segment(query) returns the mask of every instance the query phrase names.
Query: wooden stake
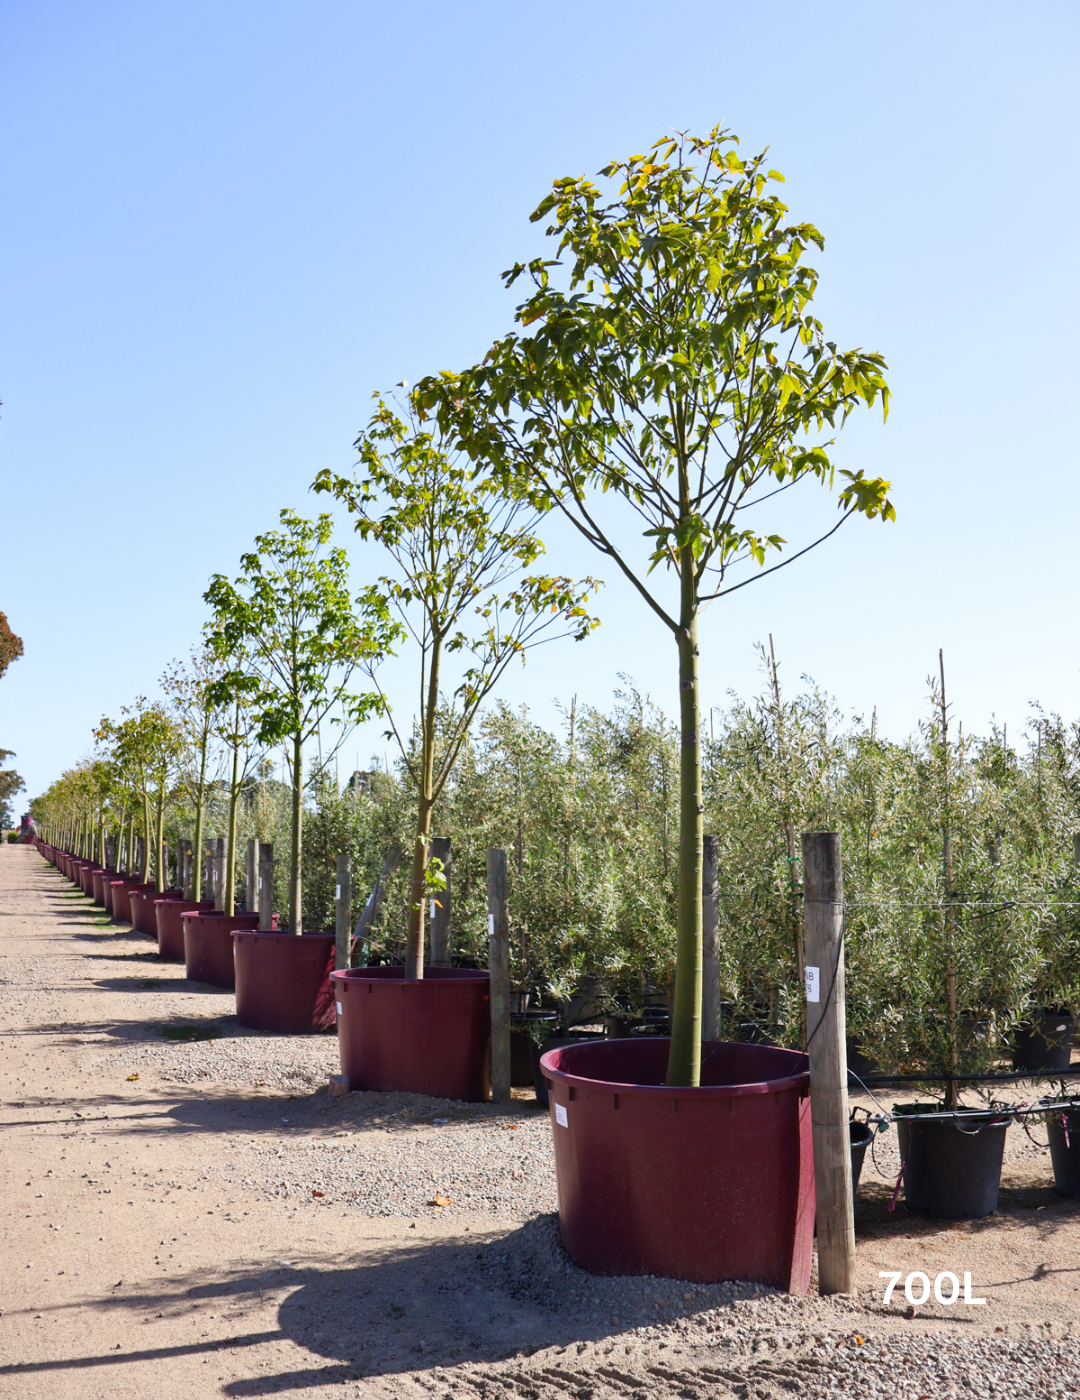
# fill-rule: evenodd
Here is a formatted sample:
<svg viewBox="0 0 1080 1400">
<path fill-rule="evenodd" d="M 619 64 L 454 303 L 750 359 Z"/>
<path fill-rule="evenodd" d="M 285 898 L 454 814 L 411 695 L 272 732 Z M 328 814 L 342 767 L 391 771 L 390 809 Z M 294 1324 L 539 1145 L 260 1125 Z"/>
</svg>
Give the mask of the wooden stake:
<svg viewBox="0 0 1080 1400">
<path fill-rule="evenodd" d="M 257 911 L 257 879 L 258 857 L 258 844 L 255 838 L 251 838 L 247 841 L 245 871 L 245 912 L 253 912 Z"/>
<path fill-rule="evenodd" d="M 449 967 L 451 963 L 451 912 L 452 908 L 451 889 L 451 837 L 433 837 L 431 843 L 431 855 L 441 861 L 446 881 L 445 889 L 434 894 L 432 898 L 433 906 L 430 939 L 430 962 L 432 967 Z"/>
<path fill-rule="evenodd" d="M 335 910 L 336 914 L 336 942 L 335 965 L 337 970 L 347 969 L 350 965 L 351 941 L 351 865 L 349 855 L 340 852 L 337 857 L 336 868 Z"/>
<path fill-rule="evenodd" d="M 193 870 L 191 840 L 181 838 L 178 842 L 178 883 L 181 887 L 184 900 L 193 900 Z"/>
<path fill-rule="evenodd" d="M 819 832 L 802 835 L 806 992 L 810 1083 L 814 1152 L 819 1293 L 849 1293 L 855 1288 L 855 1245 L 847 1083 L 841 842 L 839 833 Z"/>
<path fill-rule="evenodd" d="M 391 846 L 374 887 L 365 904 L 353 933 L 354 956 L 358 958 L 363 955 L 362 941 L 374 921 L 384 894 L 387 881 L 399 867 L 401 859 L 401 850 L 396 846 Z"/>
<path fill-rule="evenodd" d="M 224 911 L 224 897 L 226 881 L 226 864 L 225 839 L 219 836 L 216 841 L 214 865 L 214 881 L 213 894 L 215 910 Z"/>
<path fill-rule="evenodd" d="M 943 767 L 942 825 L 943 831 L 943 867 L 945 891 L 946 975 L 950 1069 L 954 1075 L 958 1072 L 959 1060 L 957 998 L 957 981 L 955 963 L 955 920 L 953 902 L 954 868 L 950 824 L 950 778 L 949 771 L 948 726 L 943 649 L 939 649 Z M 949 1079 L 946 1084 L 945 1106 L 950 1109 L 955 1108 L 957 1100 L 957 1084 L 955 1079 Z"/>
<path fill-rule="evenodd" d="M 272 929 L 273 901 L 273 878 L 274 852 L 273 843 L 261 842 L 259 846 L 258 885 L 258 899 L 259 929 L 265 931 Z"/>
<path fill-rule="evenodd" d="M 721 1040 L 721 993 L 719 947 L 719 895 L 718 882 L 719 840 L 716 835 L 704 835 L 703 840 L 703 874 L 702 885 L 703 907 L 703 982 L 702 1041 Z"/>
<path fill-rule="evenodd" d="M 490 848 L 487 855 L 487 891 L 488 899 L 490 1000 L 491 1014 L 491 1072 L 492 1100 L 496 1103 L 507 1102 L 511 1097 L 511 1073 L 509 1003 L 510 991 L 508 922 L 507 915 L 507 865 L 505 851 Z"/>
</svg>

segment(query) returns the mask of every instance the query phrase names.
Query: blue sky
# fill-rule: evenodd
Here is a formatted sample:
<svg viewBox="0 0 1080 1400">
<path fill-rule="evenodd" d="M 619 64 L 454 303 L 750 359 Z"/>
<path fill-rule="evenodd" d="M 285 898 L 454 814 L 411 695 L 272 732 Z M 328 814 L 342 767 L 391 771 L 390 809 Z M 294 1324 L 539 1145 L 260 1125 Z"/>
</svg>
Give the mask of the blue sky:
<svg viewBox="0 0 1080 1400">
<path fill-rule="evenodd" d="M 0 259 L 5 287 L 0 340 L 0 603 L 27 649 L 0 684 L 0 736 L 35 794 L 86 751 L 93 722 L 140 694 L 198 637 L 208 576 L 227 571 L 283 506 L 316 512 L 307 488 L 319 468 L 349 469 L 372 389 L 473 362 L 509 324 L 513 303 L 498 273 L 540 245 L 527 217 L 556 175 L 591 173 L 675 128 L 702 131 L 721 121 L 785 172 L 792 215 L 815 222 L 827 238 L 817 310 L 831 339 L 883 352 L 895 398 L 888 427 L 867 413 L 842 434 L 838 463 L 893 480 L 896 525 L 852 523 L 818 553 L 713 609 L 703 628 L 704 704 L 759 685 L 753 643 L 774 633 L 788 687 L 809 672 L 851 712 L 877 711 L 886 733 L 906 735 L 925 711 L 926 677 L 944 646 L 956 715 L 977 730 L 995 713 L 1018 733 L 1034 700 L 1080 718 L 1080 656 L 1071 619 L 1079 589 L 1075 355 L 1079 12 L 1074 4 L 861 4 L 593 3 L 412 5 L 234 0 L 137 3 L 9 0 L 0 7 Z M 670 712 L 677 701 L 673 646 L 611 577 L 591 641 L 548 648 L 502 691 L 553 722 L 553 697 L 607 705 L 623 671 Z M 557 530 L 549 541 L 550 565 L 566 572 L 611 573 Z M 780 522 L 793 539 L 832 514 L 812 489 Z M 408 666 L 386 677 L 403 711 L 413 695 Z M 360 583 L 379 562 L 347 537 Z M 349 745 L 364 758 L 382 743 L 374 729 Z"/>
</svg>

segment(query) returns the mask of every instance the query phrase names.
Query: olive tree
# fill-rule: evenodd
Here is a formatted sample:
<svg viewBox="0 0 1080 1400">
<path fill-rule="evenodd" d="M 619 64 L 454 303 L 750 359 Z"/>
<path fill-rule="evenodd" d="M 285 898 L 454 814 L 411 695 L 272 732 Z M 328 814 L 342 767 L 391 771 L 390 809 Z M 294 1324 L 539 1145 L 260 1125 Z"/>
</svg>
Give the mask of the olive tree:
<svg viewBox="0 0 1080 1400">
<path fill-rule="evenodd" d="M 472 472 L 468 459 L 448 451 L 438 432 L 422 431 L 411 410 L 403 419 L 381 398 L 367 428 L 357 440 L 361 471 L 356 480 L 321 472 L 314 489 L 329 492 L 346 505 L 362 538 L 380 543 L 397 568 L 364 591 L 364 611 L 379 619 L 395 611 L 418 656 L 418 751 L 385 706 L 417 799 L 410 886 L 405 976 L 423 978 L 425 936 L 424 923 L 432 813 L 459 756 L 477 712 L 513 660 L 540 643 L 569 634 L 581 640 L 596 624 L 584 609 L 593 580 L 577 582 L 530 571 L 544 547 L 533 531 L 538 512 L 524 500 L 502 492 L 490 474 Z M 456 654 L 465 662 L 453 691 L 443 697 L 445 666 Z M 365 666 L 380 695 L 375 654 Z"/>
<path fill-rule="evenodd" d="M 702 973 L 702 786 L 698 671 L 700 614 L 707 605 L 804 554 L 811 543 L 766 568 L 766 557 L 787 543 L 762 521 L 761 502 L 805 480 L 834 485 L 830 435 L 859 404 L 889 403 L 882 356 L 828 342 L 810 309 L 818 278 L 802 257 L 823 239 L 813 224 L 788 222 L 764 154 L 743 160 L 732 135 L 718 127 L 701 139 L 681 135 L 601 170 L 607 194 L 585 177 L 560 178 L 532 215 L 558 243 L 558 257 L 514 265 L 504 276 L 508 286 L 525 276 L 533 287 L 515 315 L 519 328 L 496 342 L 480 366 L 424 381 L 421 400 L 474 459 L 486 463 L 509 489 L 562 516 L 619 571 L 676 644 L 681 733 L 676 975 L 668 1083 L 690 1085 L 699 1082 Z M 839 494 L 841 516 L 893 517 L 886 481 L 845 470 Z M 645 548 L 633 554 L 627 528 L 638 529 Z"/>
</svg>

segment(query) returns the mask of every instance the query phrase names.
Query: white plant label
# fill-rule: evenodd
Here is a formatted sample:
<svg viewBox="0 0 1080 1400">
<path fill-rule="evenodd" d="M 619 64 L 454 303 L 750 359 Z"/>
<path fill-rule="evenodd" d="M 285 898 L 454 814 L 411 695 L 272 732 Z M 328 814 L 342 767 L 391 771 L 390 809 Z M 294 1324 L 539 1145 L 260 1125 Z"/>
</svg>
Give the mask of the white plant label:
<svg viewBox="0 0 1080 1400">
<path fill-rule="evenodd" d="M 340 902 L 341 898 L 341 887 L 338 883 L 335 888 L 335 898 L 336 902 Z"/>
<path fill-rule="evenodd" d="M 566 1108 L 560 1104 L 555 1104 L 555 1116 L 557 1124 L 568 1129 L 568 1118 Z"/>
<path fill-rule="evenodd" d="M 337 1013 L 339 1016 L 343 1014 L 343 1006 L 341 1002 L 337 1000 L 336 1005 Z"/>
<path fill-rule="evenodd" d="M 931 1292 L 931 1281 L 923 1271 L 913 1271 L 905 1278 L 900 1271 L 880 1271 L 878 1276 L 889 1281 L 884 1291 L 883 1304 L 888 1306 L 894 1290 L 903 1278 L 903 1292 L 909 1304 L 922 1305 L 929 1300 Z M 986 1305 L 987 1299 L 972 1297 L 971 1272 L 964 1272 L 962 1294 L 960 1281 L 956 1275 L 948 1270 L 938 1274 L 932 1286 L 933 1295 L 940 1304 L 948 1306 L 960 1300 L 966 1305 Z"/>
<path fill-rule="evenodd" d="M 493 938 L 495 934 L 495 922 L 493 914 L 489 913 L 488 920 L 488 926 L 489 938 Z"/>
<path fill-rule="evenodd" d="M 436 903 L 434 897 L 431 897 L 430 902 L 430 919 L 434 922 Z"/>
<path fill-rule="evenodd" d="M 805 966 L 805 977 L 806 999 L 808 1003 L 820 1003 L 820 969 L 815 966 Z"/>
</svg>

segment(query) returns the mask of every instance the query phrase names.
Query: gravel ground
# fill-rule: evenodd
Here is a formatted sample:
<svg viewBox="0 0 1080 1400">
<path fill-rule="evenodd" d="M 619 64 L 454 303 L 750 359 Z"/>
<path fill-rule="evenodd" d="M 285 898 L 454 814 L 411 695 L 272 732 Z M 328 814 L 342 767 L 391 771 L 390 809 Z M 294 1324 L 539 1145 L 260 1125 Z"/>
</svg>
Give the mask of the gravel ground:
<svg viewBox="0 0 1080 1400">
<path fill-rule="evenodd" d="M 681 1397 L 1064 1395 L 1080 1391 L 1080 1205 L 1055 1197 L 1045 1150 L 1010 1128 L 1001 1210 L 986 1222 L 930 1222 L 887 1209 L 898 1168 L 894 1131 L 877 1139 L 857 1208 L 859 1291 L 854 1298 L 794 1298 L 748 1285 L 694 1286 L 672 1280 L 596 1278 L 575 1267 L 561 1248 L 548 1118 L 523 1098 L 499 1109 L 397 1094 L 354 1094 L 331 1100 L 324 1086 L 338 1067 L 334 1037 L 263 1037 L 236 1027 L 232 998 L 186 982 L 182 968 L 159 963 L 149 941 L 113 928 L 27 847 L 0 851 L 0 1188 L 5 1196 L 0 1294 L 0 1396 L 35 1397 L 346 1395 L 378 1396 Z M 909 1306 L 900 1294 L 884 1306 L 880 1270 L 969 1271 L 985 1307 Z M 164 1029 L 213 1037 L 185 1042 L 167 1039 Z"/>
</svg>

